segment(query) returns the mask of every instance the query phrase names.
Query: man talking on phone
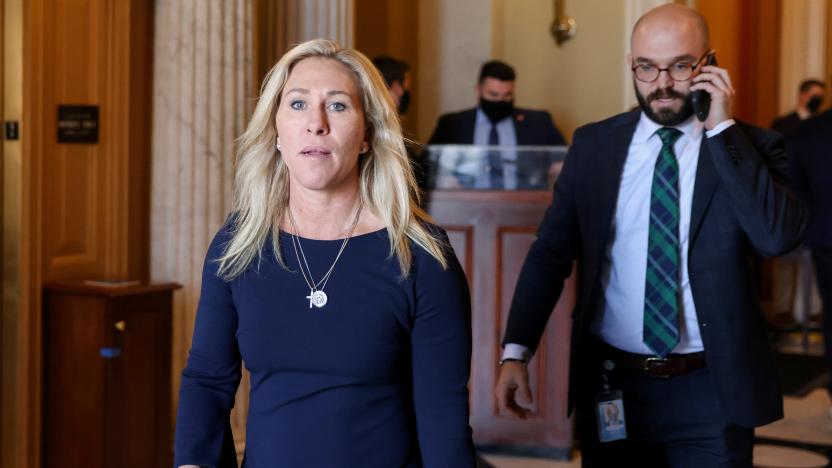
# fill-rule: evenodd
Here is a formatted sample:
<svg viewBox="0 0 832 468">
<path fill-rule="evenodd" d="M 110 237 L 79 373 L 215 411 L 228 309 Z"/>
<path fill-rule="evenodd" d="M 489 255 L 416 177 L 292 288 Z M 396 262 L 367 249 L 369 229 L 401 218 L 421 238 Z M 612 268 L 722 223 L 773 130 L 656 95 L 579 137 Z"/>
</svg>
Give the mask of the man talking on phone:
<svg viewBox="0 0 832 468">
<path fill-rule="evenodd" d="M 805 225 L 805 211 L 787 187 L 787 158 L 779 135 L 733 120 L 735 93 L 728 71 L 714 64 L 707 23 L 694 9 L 670 3 L 645 13 L 634 26 L 628 60 L 640 109 L 577 129 L 554 195 L 521 271 L 508 319 L 496 396 L 501 412 L 525 419 L 531 399 L 527 366 L 575 260 L 578 264 L 579 286 L 572 331 L 569 392 L 569 410 L 575 410 L 584 467 L 752 467 L 753 428 L 782 417 L 782 400 L 766 335 L 764 319 L 753 290 L 748 258 L 754 251 L 769 256 L 785 253 L 800 244 Z M 607 431 L 604 408 L 611 402 L 623 405 L 623 431 Z"/>
</svg>

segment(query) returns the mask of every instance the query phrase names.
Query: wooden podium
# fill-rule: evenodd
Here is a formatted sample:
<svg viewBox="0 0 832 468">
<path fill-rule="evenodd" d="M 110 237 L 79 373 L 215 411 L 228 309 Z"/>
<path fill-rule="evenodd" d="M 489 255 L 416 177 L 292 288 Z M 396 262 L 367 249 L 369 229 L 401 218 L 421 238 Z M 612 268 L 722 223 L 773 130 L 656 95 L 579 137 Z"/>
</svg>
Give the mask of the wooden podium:
<svg viewBox="0 0 832 468">
<path fill-rule="evenodd" d="M 567 281 L 534 357 L 529 364 L 530 383 L 535 399 L 532 416 L 524 422 L 499 415 L 494 394 L 503 335 L 512 298 L 521 267 L 551 198 L 551 191 L 477 191 L 433 190 L 430 195 L 429 212 L 446 231 L 468 278 L 472 296 L 473 358 L 470 386 L 471 416 L 475 442 L 480 449 L 564 459 L 569 457 L 573 440 L 573 426 L 567 415 L 567 393 L 571 322 L 571 314 L 575 301 L 574 275 Z"/>
<path fill-rule="evenodd" d="M 171 327 L 172 293 L 181 286 L 174 284 L 141 284 L 113 285 L 78 281 L 46 284 L 44 288 L 44 468 L 87 468 L 166 468 L 171 466 Z"/>
</svg>

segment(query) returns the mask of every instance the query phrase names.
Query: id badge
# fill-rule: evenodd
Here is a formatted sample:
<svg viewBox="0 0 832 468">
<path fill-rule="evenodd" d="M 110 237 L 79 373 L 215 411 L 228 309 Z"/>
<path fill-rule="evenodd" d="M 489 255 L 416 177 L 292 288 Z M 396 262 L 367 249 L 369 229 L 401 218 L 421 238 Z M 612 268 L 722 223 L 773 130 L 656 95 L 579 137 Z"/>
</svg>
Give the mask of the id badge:
<svg viewBox="0 0 832 468">
<path fill-rule="evenodd" d="M 600 442 L 608 442 L 626 439 L 627 435 L 622 392 L 619 390 L 612 390 L 599 393 L 596 399 L 596 408 L 598 433 Z"/>
</svg>

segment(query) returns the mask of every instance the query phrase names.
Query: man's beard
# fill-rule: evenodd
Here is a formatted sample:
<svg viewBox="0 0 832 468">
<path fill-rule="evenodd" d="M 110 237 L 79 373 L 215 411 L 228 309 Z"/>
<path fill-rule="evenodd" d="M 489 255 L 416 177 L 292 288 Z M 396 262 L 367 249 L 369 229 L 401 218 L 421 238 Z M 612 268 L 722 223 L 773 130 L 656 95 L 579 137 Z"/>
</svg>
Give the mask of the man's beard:
<svg viewBox="0 0 832 468">
<path fill-rule="evenodd" d="M 659 124 L 665 126 L 675 126 L 681 124 L 692 116 L 694 112 L 691 100 L 691 92 L 687 95 L 682 94 L 672 89 L 660 89 L 651 93 L 645 98 L 639 91 L 634 82 L 635 92 L 640 107 L 647 117 Z M 663 108 L 656 112 L 651 108 L 650 103 L 660 98 L 679 98 L 684 101 L 680 109 L 676 110 L 669 108 Z"/>
</svg>

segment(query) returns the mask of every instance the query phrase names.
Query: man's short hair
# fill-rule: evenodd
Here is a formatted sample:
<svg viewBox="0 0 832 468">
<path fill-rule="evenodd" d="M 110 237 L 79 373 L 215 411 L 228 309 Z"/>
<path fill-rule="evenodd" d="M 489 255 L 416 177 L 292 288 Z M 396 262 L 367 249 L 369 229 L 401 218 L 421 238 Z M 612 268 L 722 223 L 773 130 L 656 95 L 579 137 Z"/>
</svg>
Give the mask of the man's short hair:
<svg viewBox="0 0 832 468">
<path fill-rule="evenodd" d="M 802 94 L 809 91 L 813 86 L 818 86 L 826 90 L 826 84 L 822 81 L 815 79 L 808 79 L 803 81 L 802 81 L 799 87 L 799 92 Z"/>
<path fill-rule="evenodd" d="M 391 87 L 394 82 L 398 82 L 403 85 L 405 78 L 405 73 L 410 69 L 409 65 L 405 62 L 386 55 L 375 57 L 372 61 L 383 77 L 388 88 Z"/>
<path fill-rule="evenodd" d="M 482 65 L 479 76 L 479 81 L 480 85 L 486 78 L 494 78 L 501 81 L 515 81 L 516 77 L 514 69 L 509 65 L 503 62 L 495 60 L 492 60 Z"/>
</svg>

